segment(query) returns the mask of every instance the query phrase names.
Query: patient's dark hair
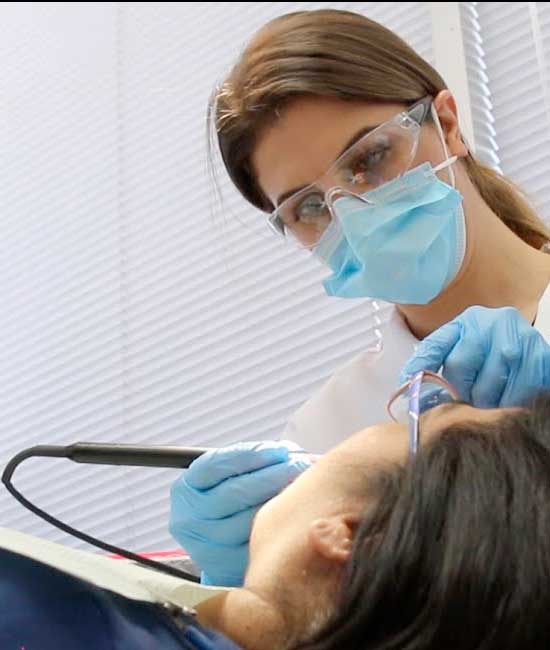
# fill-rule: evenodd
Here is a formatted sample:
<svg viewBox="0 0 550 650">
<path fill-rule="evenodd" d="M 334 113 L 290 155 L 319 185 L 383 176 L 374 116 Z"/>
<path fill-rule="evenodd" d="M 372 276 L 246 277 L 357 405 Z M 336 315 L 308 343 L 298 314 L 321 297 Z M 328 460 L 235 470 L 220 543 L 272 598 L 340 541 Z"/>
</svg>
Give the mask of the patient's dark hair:
<svg viewBox="0 0 550 650">
<path fill-rule="evenodd" d="M 539 650 L 550 648 L 550 395 L 540 396 L 529 410 L 508 413 L 495 423 L 469 423 L 449 427 L 405 467 L 385 475 L 378 508 L 366 517 L 357 533 L 354 550 L 333 617 L 313 640 L 299 646 L 301 650 Z"/>
</svg>

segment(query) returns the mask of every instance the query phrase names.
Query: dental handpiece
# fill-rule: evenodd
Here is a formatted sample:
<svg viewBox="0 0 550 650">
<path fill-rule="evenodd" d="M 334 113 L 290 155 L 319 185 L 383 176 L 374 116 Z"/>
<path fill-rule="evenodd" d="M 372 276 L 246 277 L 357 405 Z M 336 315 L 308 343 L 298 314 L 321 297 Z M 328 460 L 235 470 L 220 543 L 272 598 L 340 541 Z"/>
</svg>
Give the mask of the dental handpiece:
<svg viewBox="0 0 550 650">
<path fill-rule="evenodd" d="M 57 457 L 70 459 L 74 462 L 96 464 L 164 468 L 188 468 L 192 462 L 205 453 L 216 448 L 151 445 L 142 446 L 126 444 L 111 444 L 78 442 L 67 446 L 41 445 L 23 450 L 11 459 L 5 467 L 2 477 L 4 483 L 10 480 L 16 467 L 25 459 L 33 457 Z M 310 454 L 304 451 L 296 451 L 291 454 L 307 454 L 314 463 L 319 457 L 315 454 Z"/>
<path fill-rule="evenodd" d="M 66 458 L 79 463 L 83 463 L 164 468 L 187 468 L 197 458 L 207 452 L 210 448 L 198 447 L 160 446 L 141 446 L 124 444 L 82 443 L 78 442 L 67 446 L 40 445 L 23 450 L 11 459 L 6 466 L 2 477 L 3 481 L 10 479 L 16 467 L 24 460 L 31 457 L 53 457 Z"/>
</svg>

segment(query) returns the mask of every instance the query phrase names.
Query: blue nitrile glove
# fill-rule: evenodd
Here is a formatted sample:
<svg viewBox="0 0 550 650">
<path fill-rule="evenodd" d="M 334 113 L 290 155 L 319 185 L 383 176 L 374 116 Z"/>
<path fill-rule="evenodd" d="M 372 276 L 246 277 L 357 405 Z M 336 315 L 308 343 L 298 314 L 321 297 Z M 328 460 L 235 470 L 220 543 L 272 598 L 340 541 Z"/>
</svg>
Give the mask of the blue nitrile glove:
<svg viewBox="0 0 550 650">
<path fill-rule="evenodd" d="M 444 377 L 457 389 L 462 400 L 482 408 L 520 406 L 541 390 L 550 388 L 550 347 L 539 332 L 527 321 L 517 309 L 508 307 L 494 309 L 478 306 L 467 308 L 463 313 L 428 336 L 420 343 L 402 371 L 400 378 L 403 382 L 420 370 L 438 371 L 442 368 Z"/>
<path fill-rule="evenodd" d="M 253 517 L 262 505 L 281 491 L 293 480 L 313 463 L 298 445 L 289 441 L 264 441 L 239 443 L 208 452 L 193 462 L 172 487 L 171 498 L 170 533 L 191 556 L 194 561 L 202 570 L 201 581 L 205 584 L 213 584 L 227 586 L 241 586 L 248 560 L 248 543 Z"/>
</svg>

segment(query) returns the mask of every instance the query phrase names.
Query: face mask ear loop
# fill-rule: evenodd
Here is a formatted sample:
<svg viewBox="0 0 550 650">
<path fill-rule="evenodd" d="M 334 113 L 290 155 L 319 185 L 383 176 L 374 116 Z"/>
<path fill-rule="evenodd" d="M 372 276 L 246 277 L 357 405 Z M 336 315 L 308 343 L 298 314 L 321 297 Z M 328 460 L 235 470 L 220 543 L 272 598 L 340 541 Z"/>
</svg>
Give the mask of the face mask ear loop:
<svg viewBox="0 0 550 650">
<path fill-rule="evenodd" d="M 438 172 L 445 168 L 449 167 L 449 171 L 451 171 L 451 165 L 455 163 L 458 159 L 458 156 L 452 156 L 435 167 L 433 168 L 433 172 L 437 173 Z"/>
<path fill-rule="evenodd" d="M 452 163 L 448 161 L 451 160 L 450 159 L 443 132 L 437 111 L 434 105 L 432 101 L 431 108 L 431 113 L 439 136 L 442 144 L 446 160 L 443 164 L 436 167 L 433 171 L 437 171 L 445 166 L 448 166 L 448 172 L 451 184 L 454 189 L 455 186 L 455 180 L 454 173 L 452 169 L 452 164 L 456 161 L 457 157 L 455 156 L 452 157 Z"/>
</svg>

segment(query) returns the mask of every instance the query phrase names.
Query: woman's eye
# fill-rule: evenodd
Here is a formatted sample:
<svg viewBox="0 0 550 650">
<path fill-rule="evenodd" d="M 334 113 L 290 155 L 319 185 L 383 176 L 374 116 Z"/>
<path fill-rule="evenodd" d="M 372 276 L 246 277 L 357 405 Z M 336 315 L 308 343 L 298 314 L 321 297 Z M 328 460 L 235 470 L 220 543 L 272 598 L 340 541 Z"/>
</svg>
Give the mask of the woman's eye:
<svg viewBox="0 0 550 650">
<path fill-rule="evenodd" d="M 294 213 L 296 220 L 306 224 L 314 223 L 326 213 L 326 206 L 324 197 L 320 195 L 310 195 L 301 201 L 295 208 Z"/>
<path fill-rule="evenodd" d="M 365 176 L 367 177 L 381 167 L 388 155 L 390 148 L 389 146 L 378 146 L 365 152 L 364 152 L 353 161 L 350 167 L 353 177 L 357 179 L 358 182 L 361 182 Z"/>
</svg>

